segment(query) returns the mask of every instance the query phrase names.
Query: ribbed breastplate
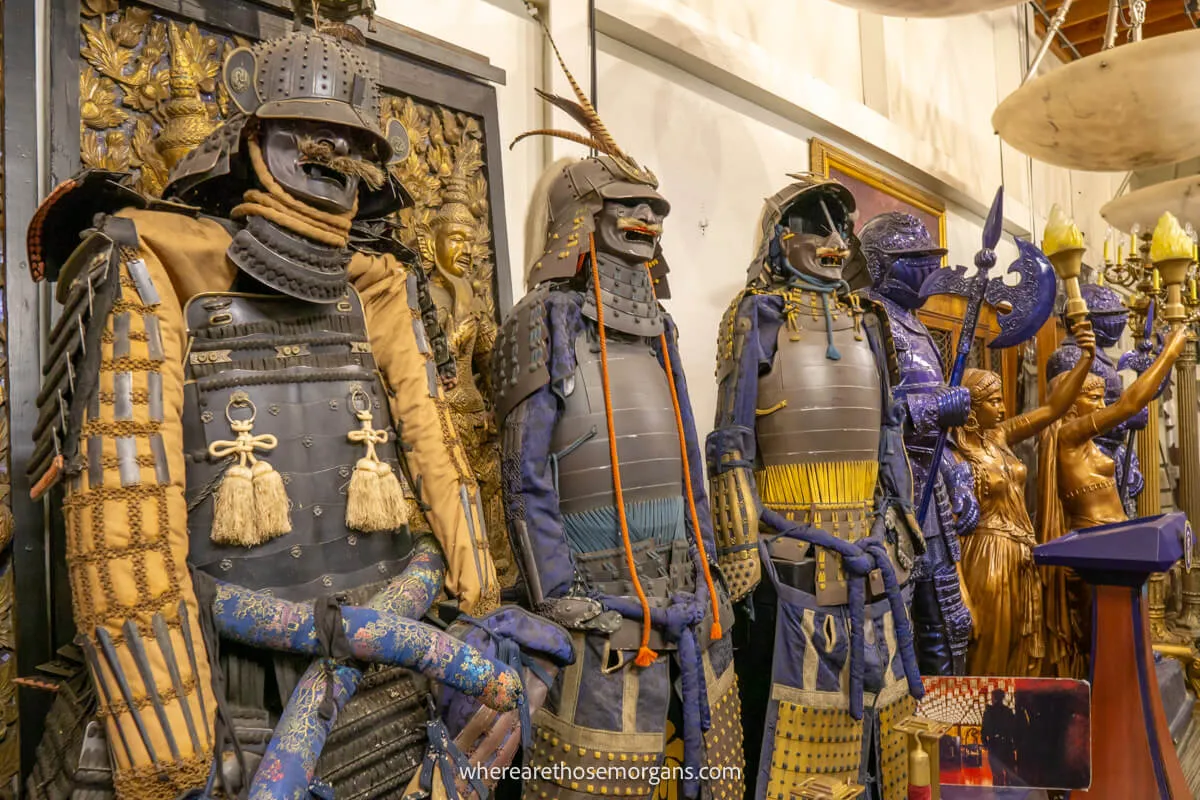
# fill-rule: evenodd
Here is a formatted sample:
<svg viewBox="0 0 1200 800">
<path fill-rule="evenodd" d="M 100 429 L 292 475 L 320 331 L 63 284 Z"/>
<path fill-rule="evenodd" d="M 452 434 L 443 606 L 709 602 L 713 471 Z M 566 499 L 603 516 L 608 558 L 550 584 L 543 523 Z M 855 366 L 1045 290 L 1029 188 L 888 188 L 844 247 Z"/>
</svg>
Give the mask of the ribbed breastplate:
<svg viewBox="0 0 1200 800">
<path fill-rule="evenodd" d="M 847 524 L 863 536 L 877 481 L 882 408 L 880 374 L 867 338 L 857 330 L 853 316 L 842 306 L 832 324 L 832 343 L 841 355 L 839 361 L 827 358 L 829 340 L 823 313 L 809 314 L 807 309 L 793 315 L 794 330 L 789 324 L 781 326 L 777 341 L 777 352 L 770 371 L 759 379 L 756 429 L 759 455 L 764 468 L 756 474 L 761 500 L 798 521 L 811 522 L 851 539 Z"/>
<path fill-rule="evenodd" d="M 630 519 L 631 538 L 673 538 L 677 519 L 682 520 L 682 469 L 674 408 L 666 376 L 646 338 L 619 337 L 609 332 L 607 340 L 607 368 L 611 386 L 612 408 L 623 495 L 626 507 L 638 510 Z M 615 523 L 615 501 L 598 342 L 586 331 L 575 342 L 577 366 L 551 446 L 558 460 L 558 484 L 560 507 L 565 517 L 590 513 L 604 529 L 612 528 L 603 537 L 611 548 L 621 538 Z M 582 551 L 601 549 L 576 540 L 571 545 Z M 610 525 L 599 518 L 610 516 L 614 522 Z M 662 533 L 669 524 L 671 534 Z"/>
<path fill-rule="evenodd" d="M 688 551 L 684 521 L 683 477 L 675 413 L 666 375 L 647 339 L 608 332 L 606 344 L 614 426 L 623 497 L 634 562 L 645 593 L 656 606 L 676 591 L 692 589 L 695 568 Z M 574 555 L 578 581 L 593 591 L 631 598 L 635 593 L 628 568 L 616 503 L 602 379 L 603 363 L 593 329 L 589 326 L 575 341 L 576 371 L 563 387 L 564 410 L 552 437 L 552 459 L 555 463 L 564 535 Z M 618 649 L 637 646 L 640 627 L 627 624 L 612 640 Z M 655 647 L 671 647 L 654 635 Z"/>
<path fill-rule="evenodd" d="M 347 434 L 361 427 L 351 402 L 372 407 L 372 428 L 388 430 L 389 441 L 376 452 L 400 476 L 394 431 L 384 388 L 378 376 L 359 299 L 353 292 L 334 303 L 317 305 L 275 295 L 213 294 L 194 297 L 185 310 L 189 332 L 184 415 L 190 563 L 217 578 L 253 589 L 269 589 L 284 599 L 304 600 L 384 580 L 399 573 L 407 563 L 412 543 L 407 529 L 391 532 L 363 533 L 346 528 L 347 488 L 356 462 L 366 454 L 364 445 L 351 441 Z M 257 453 L 282 475 L 290 502 L 292 531 L 253 548 L 219 545 L 211 540 L 214 494 L 227 466 L 207 453 L 212 443 L 236 439 L 225 413 L 234 392 L 245 392 L 255 408 L 252 435 L 274 434 L 279 444 L 268 452 Z"/>
</svg>

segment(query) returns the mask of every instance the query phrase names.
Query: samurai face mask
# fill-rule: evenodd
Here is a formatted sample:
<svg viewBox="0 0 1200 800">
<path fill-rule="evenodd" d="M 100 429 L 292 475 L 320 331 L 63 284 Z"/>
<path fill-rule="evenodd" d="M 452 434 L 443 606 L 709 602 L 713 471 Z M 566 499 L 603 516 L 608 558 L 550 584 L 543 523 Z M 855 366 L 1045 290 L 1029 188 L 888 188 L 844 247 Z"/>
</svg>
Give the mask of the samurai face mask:
<svg viewBox="0 0 1200 800">
<path fill-rule="evenodd" d="M 595 217 L 596 233 L 595 243 L 597 251 L 608 254 L 628 263 L 643 263 L 651 261 L 655 257 L 666 213 L 659 203 L 648 199 L 632 198 L 628 199 L 607 199 Z"/>
<path fill-rule="evenodd" d="M 332 123 L 314 120 L 278 119 L 264 121 L 261 133 L 261 144 L 267 168 L 274 179 L 288 192 L 303 201 L 330 213 L 347 213 L 354 209 L 361 181 L 373 188 L 382 186 L 385 176 L 383 168 L 370 158 L 371 148 L 363 135 L 353 129 Z"/>
<path fill-rule="evenodd" d="M 792 277 L 791 271 L 826 282 L 841 281 L 843 269 L 850 254 L 848 242 L 851 232 L 850 213 L 836 196 L 821 192 L 802 195 L 785 211 L 772 246 L 773 265 L 772 270 L 785 279 Z"/>
</svg>

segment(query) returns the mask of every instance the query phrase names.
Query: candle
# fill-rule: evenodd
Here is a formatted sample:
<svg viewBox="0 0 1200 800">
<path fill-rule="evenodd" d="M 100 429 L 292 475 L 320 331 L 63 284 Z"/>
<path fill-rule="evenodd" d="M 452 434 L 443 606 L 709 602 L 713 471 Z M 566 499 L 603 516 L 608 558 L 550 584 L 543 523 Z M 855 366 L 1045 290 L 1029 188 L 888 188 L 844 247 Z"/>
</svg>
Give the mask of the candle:
<svg viewBox="0 0 1200 800">
<path fill-rule="evenodd" d="M 1106 238 L 1104 242 L 1103 251 L 1103 260 L 1105 264 L 1111 263 L 1110 258 L 1110 239 Z"/>
<path fill-rule="evenodd" d="M 1151 284 L 1153 292 L 1158 293 L 1161 289 L 1161 281 L 1158 269 L 1152 268 L 1151 276 L 1152 280 Z"/>
</svg>

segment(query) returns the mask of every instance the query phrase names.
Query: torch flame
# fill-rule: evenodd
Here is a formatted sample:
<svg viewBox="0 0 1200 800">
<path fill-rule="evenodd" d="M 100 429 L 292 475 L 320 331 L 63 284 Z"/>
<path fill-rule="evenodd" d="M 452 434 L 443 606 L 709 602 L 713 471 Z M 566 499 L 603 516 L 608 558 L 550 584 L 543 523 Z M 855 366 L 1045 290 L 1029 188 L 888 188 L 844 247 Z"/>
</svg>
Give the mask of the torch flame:
<svg viewBox="0 0 1200 800">
<path fill-rule="evenodd" d="M 1042 250 L 1048 257 L 1064 251 L 1083 248 L 1085 246 L 1083 234 L 1074 222 L 1058 204 L 1053 204 L 1044 233 Z"/>
<path fill-rule="evenodd" d="M 1153 263 L 1174 259 L 1189 258 L 1193 255 L 1194 247 L 1193 241 L 1173 214 L 1166 211 L 1159 219 L 1154 231 L 1153 236 L 1150 256 Z"/>
</svg>

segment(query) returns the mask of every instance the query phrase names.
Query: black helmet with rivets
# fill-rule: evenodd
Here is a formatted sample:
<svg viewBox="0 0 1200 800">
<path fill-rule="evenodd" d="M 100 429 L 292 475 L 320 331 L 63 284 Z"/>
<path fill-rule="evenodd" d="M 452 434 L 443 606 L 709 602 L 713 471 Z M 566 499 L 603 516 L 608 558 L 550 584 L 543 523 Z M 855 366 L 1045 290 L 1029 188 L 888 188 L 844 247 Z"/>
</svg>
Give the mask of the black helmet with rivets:
<svg viewBox="0 0 1200 800">
<path fill-rule="evenodd" d="M 225 86 L 238 111 L 174 167 L 164 194 L 211 210 L 230 200 L 240 200 L 241 188 L 248 180 L 244 158 L 236 159 L 250 119 L 292 119 L 322 121 L 360 131 L 370 143 L 370 154 L 381 165 L 408 157 L 409 141 L 402 124 L 393 120 L 386 135 L 380 130 L 380 91 L 366 61 L 339 39 L 318 33 L 299 32 L 234 50 L 227 58 L 222 72 Z M 392 179 L 374 193 L 362 186 L 358 217 L 377 217 L 404 204 L 409 196 Z"/>
</svg>

